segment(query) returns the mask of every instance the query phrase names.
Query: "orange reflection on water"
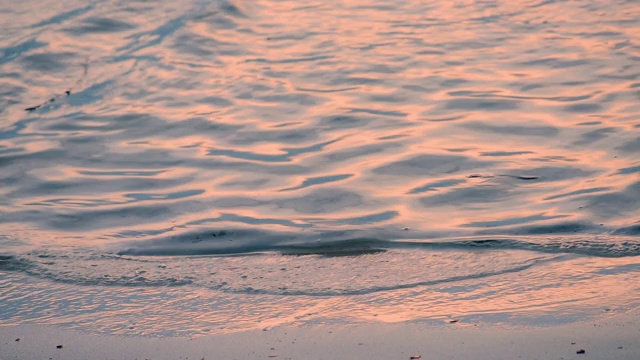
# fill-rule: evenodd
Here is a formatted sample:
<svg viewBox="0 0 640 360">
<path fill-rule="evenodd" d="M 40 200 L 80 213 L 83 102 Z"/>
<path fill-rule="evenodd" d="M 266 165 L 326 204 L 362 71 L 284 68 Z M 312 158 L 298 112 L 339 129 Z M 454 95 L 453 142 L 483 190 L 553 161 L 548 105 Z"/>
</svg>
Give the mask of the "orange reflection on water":
<svg viewBox="0 0 640 360">
<path fill-rule="evenodd" d="M 147 318 L 166 325 L 169 317 L 196 318 L 198 323 L 239 321 L 235 329 L 340 319 L 391 322 L 430 319 L 530 316 L 543 313 L 575 318 L 596 308 L 622 309 L 637 304 L 638 165 L 639 138 L 637 76 L 640 6 L 631 2 L 451 1 L 445 2 L 353 0 L 340 3 L 260 0 L 245 1 L 67 4 L 34 12 L 23 2 L 0 14 L 6 29 L 0 39 L 2 73 L 0 88 L 7 100 L 0 100 L 4 122 L 0 131 L 0 223 L 10 245 L 27 249 L 5 260 L 30 259 L 29 274 L 60 282 L 144 288 L 143 292 L 165 295 L 160 287 L 184 286 L 185 299 L 197 304 L 200 296 L 226 300 L 209 312 L 180 308 L 181 291 L 167 304 L 175 314 L 153 303 L 139 305 L 158 315 Z M 117 266 L 109 260 L 136 263 Z"/>
</svg>

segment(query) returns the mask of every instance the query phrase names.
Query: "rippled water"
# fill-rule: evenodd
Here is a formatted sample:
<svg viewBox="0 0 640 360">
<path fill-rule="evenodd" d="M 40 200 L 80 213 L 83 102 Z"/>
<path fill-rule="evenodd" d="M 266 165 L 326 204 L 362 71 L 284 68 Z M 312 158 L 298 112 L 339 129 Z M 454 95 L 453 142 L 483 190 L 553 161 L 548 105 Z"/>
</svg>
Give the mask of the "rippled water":
<svg viewBox="0 0 640 360">
<path fill-rule="evenodd" d="M 640 7 L 636 1 L 479 1 L 357 0 L 346 2 L 294 1 L 29 1 L 0 3 L 0 323 L 41 322 L 116 333 L 173 334 L 230 331 L 298 322 L 437 320 L 453 317 L 496 322 L 575 321 L 640 306 Z"/>
</svg>

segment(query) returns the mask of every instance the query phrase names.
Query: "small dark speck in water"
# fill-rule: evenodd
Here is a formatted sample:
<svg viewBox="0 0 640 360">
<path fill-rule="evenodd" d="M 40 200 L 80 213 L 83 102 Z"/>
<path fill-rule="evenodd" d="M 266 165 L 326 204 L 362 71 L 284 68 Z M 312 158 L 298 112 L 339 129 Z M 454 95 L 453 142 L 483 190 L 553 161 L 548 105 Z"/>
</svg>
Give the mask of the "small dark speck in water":
<svg viewBox="0 0 640 360">
<path fill-rule="evenodd" d="M 509 177 L 520 180 L 528 181 L 540 179 L 539 178 L 538 176 L 517 175 L 501 175 L 499 176 Z"/>
</svg>

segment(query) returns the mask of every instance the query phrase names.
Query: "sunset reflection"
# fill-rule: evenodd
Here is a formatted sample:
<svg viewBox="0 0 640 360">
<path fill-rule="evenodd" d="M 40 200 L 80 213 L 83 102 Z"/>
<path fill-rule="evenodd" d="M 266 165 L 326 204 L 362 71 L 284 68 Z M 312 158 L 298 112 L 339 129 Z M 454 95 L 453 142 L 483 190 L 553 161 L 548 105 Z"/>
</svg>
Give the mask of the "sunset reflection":
<svg viewBox="0 0 640 360">
<path fill-rule="evenodd" d="M 406 321 L 519 324 L 541 319 L 562 323 L 594 318 L 639 306 L 640 126 L 639 109 L 640 5 L 630 1 L 401 1 L 355 0 L 332 3 L 317 1 L 210 1 L 85 3 L 78 1 L 36 4 L 30 1 L 0 6 L 3 32 L 0 36 L 0 113 L 4 119 L 0 129 L 0 307 L 7 315 L 0 322 L 51 322 L 128 334 L 127 317 L 135 317 L 141 334 L 159 334 L 171 322 L 180 334 L 223 333 L 288 324 L 383 321 Z M 32 296 L 20 287 L 51 287 L 45 302 L 78 304 L 78 311 L 63 309 L 58 319 L 24 302 Z M 92 308 L 94 296 L 104 309 Z"/>
</svg>

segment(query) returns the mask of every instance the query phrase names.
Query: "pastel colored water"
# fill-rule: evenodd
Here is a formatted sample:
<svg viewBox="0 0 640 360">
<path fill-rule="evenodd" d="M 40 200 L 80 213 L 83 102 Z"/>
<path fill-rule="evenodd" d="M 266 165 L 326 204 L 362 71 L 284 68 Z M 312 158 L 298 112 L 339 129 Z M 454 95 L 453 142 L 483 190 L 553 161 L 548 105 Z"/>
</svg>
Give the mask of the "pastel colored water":
<svg viewBox="0 0 640 360">
<path fill-rule="evenodd" d="M 451 318 L 507 324 L 542 324 L 588 320 L 640 306 L 640 5 L 634 0 L 518 1 L 396 1 L 358 0 L 338 2 L 271 0 L 243 1 L 26 1 L 0 3 L 0 323 L 47 323 L 101 333 L 166 335 L 226 332 L 288 324 L 375 321 L 444 321 Z"/>
</svg>

